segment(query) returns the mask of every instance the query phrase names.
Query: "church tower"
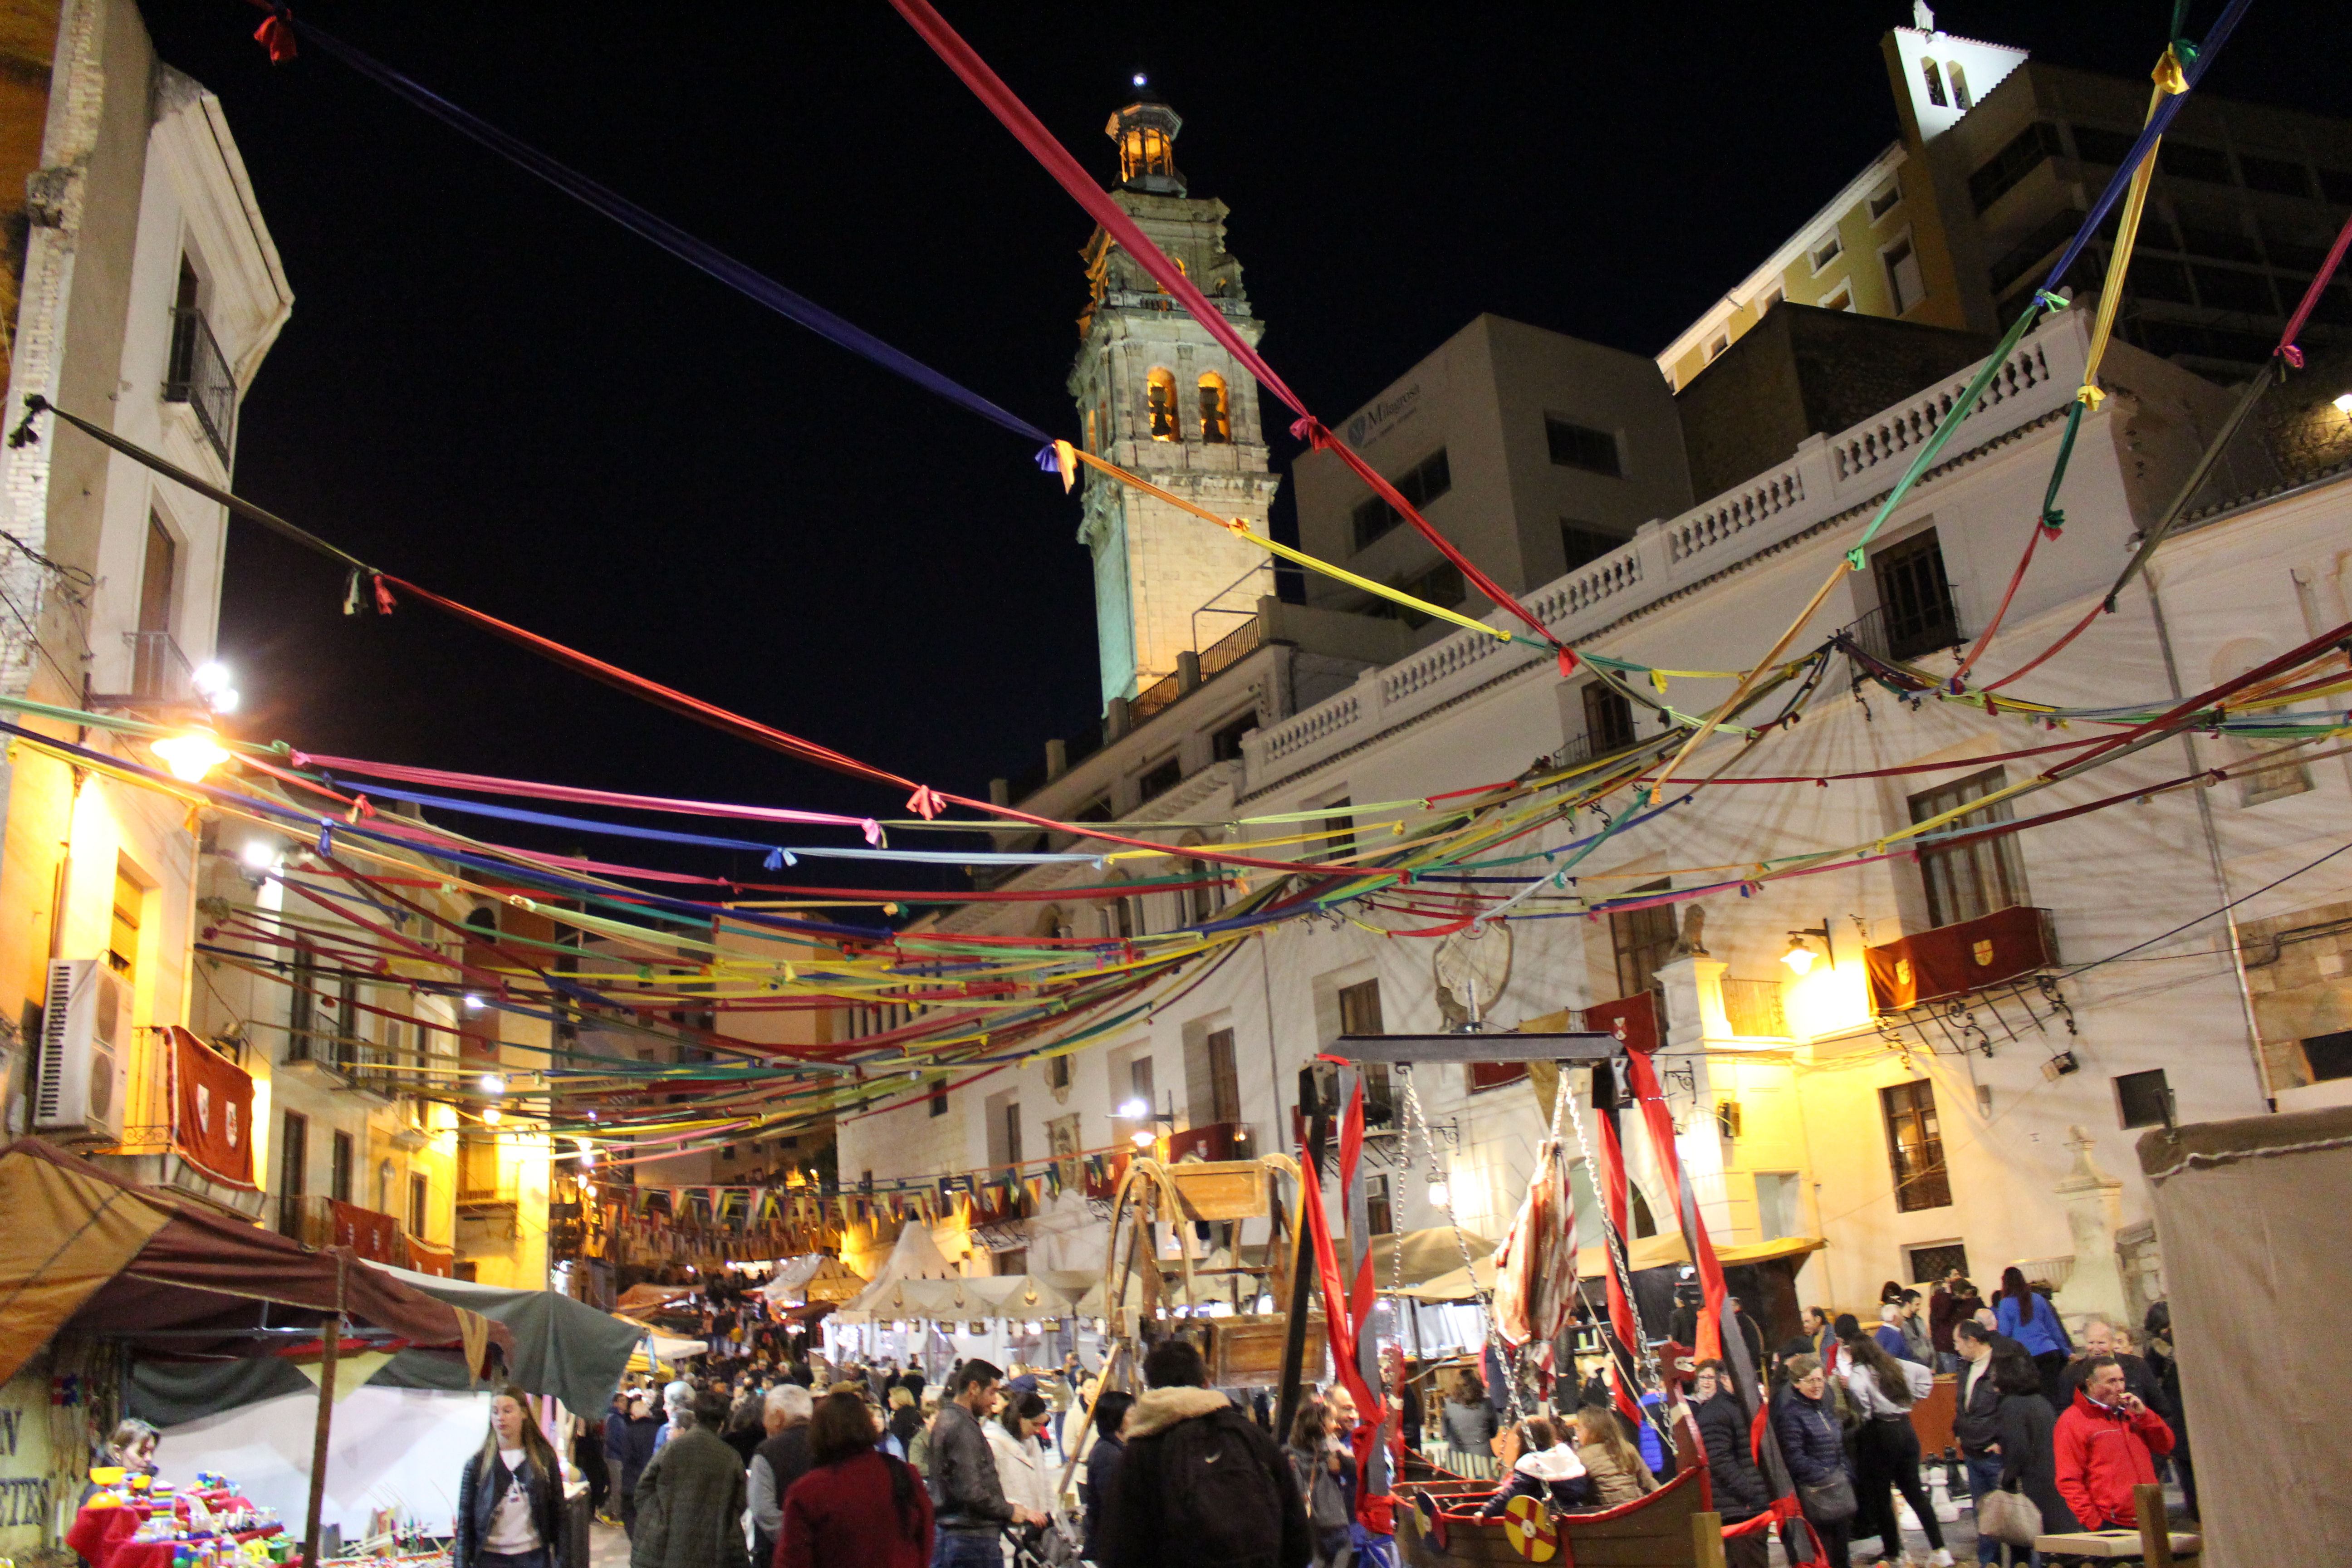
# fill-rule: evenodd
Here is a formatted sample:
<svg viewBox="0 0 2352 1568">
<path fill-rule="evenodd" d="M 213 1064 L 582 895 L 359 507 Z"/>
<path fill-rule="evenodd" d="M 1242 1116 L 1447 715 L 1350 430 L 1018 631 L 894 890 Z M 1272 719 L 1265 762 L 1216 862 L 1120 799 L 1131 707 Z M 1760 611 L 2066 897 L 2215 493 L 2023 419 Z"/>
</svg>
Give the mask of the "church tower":
<svg viewBox="0 0 2352 1568">
<path fill-rule="evenodd" d="M 1086 449 L 1223 517 L 1238 517 L 1262 534 L 1279 479 L 1268 471 L 1255 383 L 1193 319 L 1098 227 L 1083 251 L 1091 296 L 1077 321 L 1082 342 L 1068 380 Z M 1094 556 L 1102 700 L 1130 698 L 1176 671 L 1179 653 L 1203 648 L 1238 627 L 1259 596 L 1276 592 L 1269 556 L 1224 531 L 1087 468 L 1080 536 Z M 1112 116 L 1106 130 L 1119 150 L 1120 182 L 1109 194 L 1254 346 L 1263 331 L 1243 292 L 1240 264 L 1225 250 L 1225 204 L 1190 196 L 1172 153 L 1181 120 L 1146 90 Z"/>
</svg>

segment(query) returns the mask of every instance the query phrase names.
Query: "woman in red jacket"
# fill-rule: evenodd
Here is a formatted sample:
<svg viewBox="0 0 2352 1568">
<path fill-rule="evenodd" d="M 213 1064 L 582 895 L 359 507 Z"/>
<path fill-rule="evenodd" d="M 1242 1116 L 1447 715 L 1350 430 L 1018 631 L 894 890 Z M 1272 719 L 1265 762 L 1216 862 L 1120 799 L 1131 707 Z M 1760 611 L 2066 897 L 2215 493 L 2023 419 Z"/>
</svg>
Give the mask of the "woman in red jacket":
<svg viewBox="0 0 2352 1568">
<path fill-rule="evenodd" d="M 818 1402 L 808 1430 L 813 1468 L 787 1493 L 772 1568 L 927 1568 L 933 1546 L 933 1510 L 923 1481 L 901 1460 L 876 1450 L 879 1434 L 866 1403 L 854 1393 L 835 1392 Z"/>
</svg>

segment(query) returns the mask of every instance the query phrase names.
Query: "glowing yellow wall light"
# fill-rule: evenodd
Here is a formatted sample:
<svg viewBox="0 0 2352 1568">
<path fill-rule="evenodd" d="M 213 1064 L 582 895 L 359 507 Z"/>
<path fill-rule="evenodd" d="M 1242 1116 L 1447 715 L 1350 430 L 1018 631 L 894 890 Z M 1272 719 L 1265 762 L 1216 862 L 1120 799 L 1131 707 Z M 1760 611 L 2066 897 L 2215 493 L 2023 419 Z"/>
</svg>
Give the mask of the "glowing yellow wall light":
<svg viewBox="0 0 2352 1568">
<path fill-rule="evenodd" d="M 230 760 L 230 753 L 223 748 L 211 730 L 195 728 L 153 742 L 151 749 L 174 776 L 187 783 L 200 783 L 211 770 Z"/>
</svg>

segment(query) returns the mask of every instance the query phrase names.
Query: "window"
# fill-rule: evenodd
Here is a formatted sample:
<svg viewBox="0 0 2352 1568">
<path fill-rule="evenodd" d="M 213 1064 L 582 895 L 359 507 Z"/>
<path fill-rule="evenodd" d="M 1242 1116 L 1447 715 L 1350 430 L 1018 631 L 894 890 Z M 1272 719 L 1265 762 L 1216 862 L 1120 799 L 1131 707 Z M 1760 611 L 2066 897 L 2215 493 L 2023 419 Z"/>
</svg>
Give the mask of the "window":
<svg viewBox="0 0 2352 1568">
<path fill-rule="evenodd" d="M 1958 923 L 2027 902 L 2027 890 L 2016 838 L 2014 835 L 1962 845 L 1920 847 L 1917 864 L 1926 892 L 1931 927 Z M 1996 768 L 1908 798 L 1910 816 L 1914 824 L 1941 816 L 2005 787 L 2005 771 Z M 1956 831 L 2012 820 L 2008 802 L 2000 801 L 1959 817 L 1939 831 Z"/>
<path fill-rule="evenodd" d="M 1648 990 L 1658 969 L 1671 960 L 1677 935 L 1675 906 L 1666 904 L 1609 914 L 1619 997 L 1633 997 Z M 1671 879 L 1654 882 L 1632 890 L 1637 893 L 1669 890 Z"/>
<path fill-rule="evenodd" d="M 1015 1101 L 1003 1105 L 1002 1131 L 1005 1164 L 1017 1168 L 1023 1162 L 1024 1153 L 1022 1122 L 1019 1103 Z"/>
<path fill-rule="evenodd" d="M 331 1040 L 327 1054 L 331 1061 L 347 1075 L 366 1068 L 359 1001 L 360 983 L 356 976 L 346 976 L 340 984 Z"/>
<path fill-rule="evenodd" d="M 317 1010 L 317 952 L 308 942 L 298 938 L 290 963 L 288 1034 L 285 1059 L 289 1062 L 311 1060 Z"/>
<path fill-rule="evenodd" d="M 1926 298 L 1926 290 L 1920 267 L 1909 237 L 1906 235 L 1881 254 L 1886 275 L 1895 313 L 1899 316 L 1908 312 Z"/>
<path fill-rule="evenodd" d="M 1367 1231 L 1373 1236 L 1393 1235 L 1395 1227 L 1389 1177 L 1384 1174 L 1367 1177 L 1365 1184 L 1366 1196 Z"/>
<path fill-rule="evenodd" d="M 2165 1069 L 2160 1068 L 2119 1075 L 2113 1079 L 2121 1129 L 2128 1129 L 2168 1124 L 2172 1118 L 2172 1100 Z"/>
<path fill-rule="evenodd" d="M 1821 301 L 1819 308 L 1840 312 L 1850 312 L 1853 310 L 1850 285 L 1842 284 L 1833 293 Z"/>
<path fill-rule="evenodd" d="M 1729 343 L 1728 333 L 1717 335 L 1706 347 L 1706 357 L 1709 363 L 1727 350 Z"/>
<path fill-rule="evenodd" d="M 1582 690 L 1586 738 L 1591 755 L 1599 756 L 1631 746 L 1635 741 L 1634 724 L 1630 702 L 1624 695 L 1600 680 L 1589 682 Z"/>
<path fill-rule="evenodd" d="M 1460 604 L 1465 593 L 1465 581 L 1458 566 L 1450 562 L 1442 561 L 1415 576 L 1392 583 L 1391 586 L 1426 604 L 1449 609 Z M 1426 624 L 1433 617 L 1383 597 L 1374 604 L 1370 612 L 1400 620 L 1413 628 Z"/>
<path fill-rule="evenodd" d="M 1888 1087 L 1880 1091 L 1898 1212 L 1907 1212 L 1950 1205 L 1951 1200 L 1931 1082 L 1922 1079 Z"/>
<path fill-rule="evenodd" d="M 1322 829 L 1328 836 L 1321 840 L 1319 848 L 1313 848 L 1306 858 L 1319 861 L 1335 861 L 1347 859 L 1354 854 L 1353 816 L 1350 798 L 1343 795 L 1323 804 L 1321 808 L 1328 814 L 1323 817 Z"/>
<path fill-rule="evenodd" d="M 2249 188 L 2306 198 L 2310 194 L 2310 183 L 2302 164 L 2284 159 L 2262 156 L 2241 152 L 2238 156 L 2239 168 L 2244 183 Z"/>
<path fill-rule="evenodd" d="M 1950 1270 L 1958 1269 L 1964 1278 L 1970 1277 L 1965 1244 L 1954 1242 L 1906 1248 L 1909 1279 L 1913 1283 L 1924 1284 L 1941 1280 Z"/>
<path fill-rule="evenodd" d="M 1617 436 L 1548 415 L 1545 423 L 1549 458 L 1552 465 L 1571 468 L 1614 478 L 1623 478 L 1623 468 Z"/>
<path fill-rule="evenodd" d="M 1198 380 L 1198 411 L 1201 440 L 1208 443 L 1223 444 L 1231 441 L 1229 412 L 1226 384 L 1222 377 L 1213 373 L 1203 373 Z"/>
<path fill-rule="evenodd" d="M 1255 708 L 1243 712 L 1213 731 L 1210 737 L 1213 761 L 1223 762 L 1239 759 L 1243 754 L 1243 742 L 1244 737 L 1257 729 L 1260 723 Z"/>
<path fill-rule="evenodd" d="M 2063 152 L 2055 124 L 2038 121 L 2030 125 L 1969 176 L 1969 191 L 1976 209 L 1980 215 L 2046 160 Z"/>
<path fill-rule="evenodd" d="M 306 1192 L 308 1117 L 289 1110 L 283 1113 L 279 1146 L 278 1191 L 279 1199 L 279 1229 L 281 1234 L 299 1238 L 301 1201 Z"/>
<path fill-rule="evenodd" d="M 145 889 L 132 878 L 119 859 L 110 912 L 110 942 L 107 957 L 110 967 L 127 980 L 135 981 Z"/>
<path fill-rule="evenodd" d="M 1071 1086 L 1071 1069 L 1070 1058 L 1066 1054 L 1051 1057 L 1046 1063 L 1046 1079 L 1049 1089 L 1057 1090 L 1066 1090 Z"/>
<path fill-rule="evenodd" d="M 409 1180 L 408 1223 L 407 1227 L 410 1235 L 420 1239 L 426 1238 L 429 1234 L 429 1176 L 424 1173 L 412 1173 Z"/>
<path fill-rule="evenodd" d="M 332 1132 L 331 1144 L 330 1194 L 336 1202 L 352 1203 L 352 1169 L 355 1145 L 350 1133 L 341 1131 Z"/>
<path fill-rule="evenodd" d="M 1138 778 L 1139 800 L 1147 801 L 1165 793 L 1181 782 L 1183 776 L 1180 757 L 1171 754 L 1149 769 Z"/>
<path fill-rule="evenodd" d="M 1428 505 L 1448 492 L 1451 487 L 1450 464 L 1446 449 L 1441 448 L 1391 481 L 1398 493 L 1417 510 L 1425 511 Z M 1351 519 L 1355 550 L 1360 551 L 1403 521 L 1402 516 L 1378 494 L 1356 504 Z"/>
<path fill-rule="evenodd" d="M 183 694 L 171 689 L 178 668 L 171 641 L 176 580 L 177 541 L 158 514 L 151 510 L 142 562 L 131 690 L 141 697 L 166 698 Z"/>
<path fill-rule="evenodd" d="M 1903 195 L 1899 182 L 1891 184 L 1883 192 L 1869 198 L 1868 205 L 1869 216 L 1874 223 L 1882 219 L 1894 210 L 1901 202 Z"/>
<path fill-rule="evenodd" d="M 1908 659 L 1960 642 L 1958 624 L 1935 530 L 1931 527 L 1880 552 L 1873 562 L 1884 622 L 1886 656 L 1894 660 Z"/>
<path fill-rule="evenodd" d="M 2160 169 L 2168 175 L 2215 184 L 2232 184 L 2228 154 L 2220 150 L 2201 147 L 2178 142 L 2168 138 L 2160 144 L 2158 155 Z"/>
<path fill-rule="evenodd" d="M 1804 1226 L 1800 1173 L 1758 1172 L 1755 1176 L 1759 1241 L 1769 1241 L 1804 1234 Z"/>
<path fill-rule="evenodd" d="M 1079 808 L 1069 820 L 1076 823 L 1093 823 L 1107 822 L 1112 819 L 1111 803 L 1108 795 L 1097 797 Z"/>
<path fill-rule="evenodd" d="M 462 1129 L 458 1142 L 458 1180 L 461 1202 L 491 1202 L 499 1199 L 502 1187 L 499 1146 L 494 1133 L 480 1130 Z"/>
<path fill-rule="evenodd" d="M 2078 155 L 2084 161 L 2119 167 L 2125 163 L 2136 141 L 2136 134 L 2079 124 L 2073 126 L 2073 135 Z"/>
<path fill-rule="evenodd" d="M 1337 994 L 1341 1035 L 1360 1037 L 1383 1035 L 1385 1030 L 1379 982 L 1375 979 L 1339 988 Z M 1393 1104 L 1389 1066 L 1381 1063 L 1360 1063 L 1367 1127 L 1387 1125 L 1393 1121 Z"/>
<path fill-rule="evenodd" d="M 1234 1030 L 1228 1028 L 1210 1032 L 1205 1040 L 1206 1062 L 1211 1091 L 1211 1121 L 1218 1123 L 1234 1123 L 1240 1120 L 1241 1110 Z"/>
<path fill-rule="evenodd" d="M 945 1115 L 948 1108 L 948 1097 L 945 1089 L 932 1090 L 927 1100 L 927 1115 L 931 1118 L 938 1118 Z"/>
<path fill-rule="evenodd" d="M 1843 253 L 1841 237 L 1833 231 L 1825 237 L 1808 253 L 1811 270 L 1817 274 L 1837 258 Z"/>
<path fill-rule="evenodd" d="M 1575 520 L 1562 519 L 1560 524 L 1564 571 L 1572 571 L 1613 552 L 1628 542 L 1624 538 Z"/>
<path fill-rule="evenodd" d="M 2310 1079 L 2315 1082 L 2331 1081 L 2352 1078 L 2352 1030 L 2304 1038 L 2299 1042 Z"/>
<path fill-rule="evenodd" d="M 1922 58 L 1920 65 L 1929 104 L 1938 108 L 1948 107 L 1943 80 L 1937 63 L 1931 58 Z"/>
<path fill-rule="evenodd" d="M 1972 108 L 1972 100 L 1969 90 L 1961 63 L 1957 60 L 1947 62 L 1947 72 L 1955 108 L 1965 113 Z"/>
<path fill-rule="evenodd" d="M 1173 442 L 1181 440 L 1181 436 L 1176 401 L 1176 389 L 1172 374 L 1163 367 L 1152 367 L 1147 375 L 1147 407 L 1150 437 L 1154 441 Z"/>
</svg>

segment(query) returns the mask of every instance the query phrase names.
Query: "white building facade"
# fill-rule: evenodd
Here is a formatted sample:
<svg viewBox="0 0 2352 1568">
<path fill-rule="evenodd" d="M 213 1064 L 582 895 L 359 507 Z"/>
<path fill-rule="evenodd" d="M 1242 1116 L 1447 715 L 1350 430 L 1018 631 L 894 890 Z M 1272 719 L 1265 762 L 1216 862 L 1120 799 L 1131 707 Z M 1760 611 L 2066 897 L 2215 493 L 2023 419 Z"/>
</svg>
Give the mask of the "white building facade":
<svg viewBox="0 0 2352 1568">
<path fill-rule="evenodd" d="M 2065 728 L 1861 683 L 1841 653 L 1798 722 L 1753 745 L 1719 734 L 1685 763 L 1665 798 L 1692 797 L 1606 842 L 1550 900 L 1521 906 L 1507 984 L 1488 1016 L 1506 1028 L 1656 988 L 1666 1014 L 1660 1063 L 1685 1163 L 1719 1242 L 1822 1237 L 1797 1286 L 1806 1302 L 1868 1310 L 1881 1283 L 1959 1262 L 1987 1285 L 2011 1262 L 2058 1285 L 2069 1313 L 2131 1311 L 2163 1288 L 2131 1143 L 2154 1115 L 2193 1121 L 2328 1101 L 2345 1089 L 2326 1037 L 2343 968 L 2274 975 L 2282 1000 L 2261 1023 L 2235 927 L 2254 921 L 2307 970 L 2315 958 L 2292 934 L 2352 897 L 2352 862 L 2302 869 L 2338 842 L 2352 776 L 2343 757 L 2285 763 L 2198 789 L 2161 786 L 2252 756 L 2250 742 L 2171 739 L 1967 821 L 1970 826 L 2124 796 L 2124 802 L 1963 853 L 1877 853 L 1886 837 L 2054 763 L 2005 754 L 2122 731 L 2076 718 Z M 1358 905 L 1262 929 L 1204 976 L 1207 960 L 1156 988 L 1152 1011 L 1097 1045 L 997 1071 L 971 1089 L 841 1124 L 840 1170 L 881 1180 L 982 1167 L 1056 1150 L 1114 1147 L 1140 1129 L 1118 1112 L 1140 1095 L 1183 1133 L 1223 1126 L 1203 1146 L 1243 1152 L 1293 1148 L 1298 1068 L 1340 1033 L 1433 1031 L 1460 1019 L 1433 973 L 1436 942 L 1381 931 L 1437 923 Z M 1534 650 L 1462 632 L 1397 659 L 1365 658 L 1342 689 L 1265 716 L 1226 760 L 1200 744 L 1257 666 L 1220 673 L 1025 799 L 1026 809 L 1062 820 L 1100 792 L 1126 830 L 1322 811 L 1373 854 L 1408 804 L 1619 748 L 1628 736 L 1595 733 L 1586 671 L 1566 679 Z M 1743 670 L 1764 652 L 1848 550 L 1969 373 L 1965 371 L 1678 515 L 1645 523 L 1627 545 L 1533 590 L 1524 602 L 1575 647 L 1668 670 Z M 1993 615 L 2035 520 L 2084 358 L 2087 322 L 2080 310 L 2049 320 L 2000 365 L 1983 404 L 1790 647 L 1793 658 L 1849 626 L 1861 642 L 1944 676 Z M 2171 704 L 2350 620 L 2344 476 L 2206 518 L 2166 545 L 2109 616 L 2013 689 L 2018 697 L 2074 709 Z M 2106 358 L 2106 401 L 2084 418 L 2065 486 L 2063 538 L 2044 543 L 1976 670 L 1995 679 L 2040 652 L 2095 605 L 2220 422 L 2226 393 L 2120 344 Z M 1464 1068 L 1423 1068 L 1415 1079 L 1454 1214 L 1468 1231 L 1499 1237 L 1525 1188 L 1542 1120 L 1525 1079 L 1475 1088 Z M 2016 905 L 2045 911 L 2053 960 L 1950 1006 L 1873 1015 L 1863 952 Z M 1194 926 L 1218 912 L 1193 892 L 965 907 L 937 919 L 941 931 L 1102 935 Z M 1082 1196 L 1065 1193 L 1024 1223 L 1026 1268 L 1098 1266 L 1106 1227 Z M 1393 1230 L 1445 1223 L 1428 1197 L 1429 1158 L 1381 1132 L 1366 1170 Z M 1702 929 L 1657 911 L 1583 916 L 1569 900 L 1714 887 Z M 1628 1131 L 1628 1163 L 1650 1213 L 1674 1212 L 1639 1132 Z M 1674 676 L 1664 699 L 1684 712 L 1705 712 L 1731 682 Z M 1601 826 L 1587 813 L 1516 842 L 1512 854 L 1556 850 Z M 1023 872 L 1015 887 L 1095 886 L 1102 873 L 1058 866 Z M 1832 869 L 1775 881 L 1764 863 L 1843 848 Z M 1180 758 L 1181 782 L 1147 793 L 1135 780 L 1160 752 Z M 1295 823 L 1208 833 L 1233 847 L 1298 831 Z M 1795 931 L 1819 960 L 1800 978 L 1781 961 Z M 1699 786 L 1718 773 L 1804 782 Z M 1631 714 L 1633 742 L 1659 733 L 1654 715 Z M 1542 858 L 1486 877 L 1541 877 Z"/>
</svg>

